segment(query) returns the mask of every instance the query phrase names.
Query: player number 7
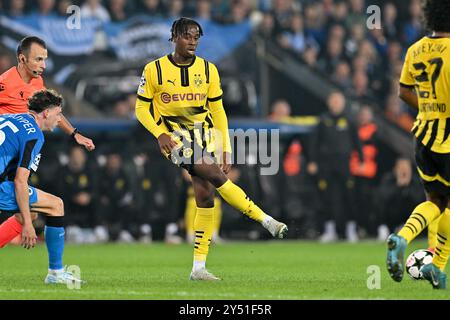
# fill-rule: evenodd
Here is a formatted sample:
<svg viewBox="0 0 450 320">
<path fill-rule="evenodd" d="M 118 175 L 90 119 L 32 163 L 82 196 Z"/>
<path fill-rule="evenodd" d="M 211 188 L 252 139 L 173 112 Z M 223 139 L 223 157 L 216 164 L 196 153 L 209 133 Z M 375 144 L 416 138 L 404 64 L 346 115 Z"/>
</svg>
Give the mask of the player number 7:
<svg viewBox="0 0 450 320">
<path fill-rule="evenodd" d="M 8 121 L 4 121 L 5 119 L 1 117 L 0 118 L 0 122 L 3 122 L 1 123 L 0 124 L 0 146 L 3 144 L 6 138 L 6 135 L 4 131 L 3 132 L 3 128 L 8 127 L 14 132 L 12 133 L 17 133 L 19 130 L 12 122 Z"/>
</svg>

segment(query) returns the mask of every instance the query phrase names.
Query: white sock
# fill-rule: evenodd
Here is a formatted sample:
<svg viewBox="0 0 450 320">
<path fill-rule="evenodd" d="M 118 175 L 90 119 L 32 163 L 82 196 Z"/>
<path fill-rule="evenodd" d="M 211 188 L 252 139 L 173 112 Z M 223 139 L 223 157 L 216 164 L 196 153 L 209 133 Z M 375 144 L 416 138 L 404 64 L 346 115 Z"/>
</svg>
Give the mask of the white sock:
<svg viewBox="0 0 450 320">
<path fill-rule="evenodd" d="M 205 268 L 206 262 L 207 261 L 195 261 L 194 259 L 193 266 L 193 271 L 197 271 L 197 270 Z"/>
<path fill-rule="evenodd" d="M 51 273 L 59 273 L 64 271 L 64 268 L 60 269 L 52 270 L 54 269 L 48 269 L 48 272 Z"/>
<path fill-rule="evenodd" d="M 268 228 L 266 227 L 270 224 L 268 223 L 274 219 L 269 215 L 266 214 L 266 215 L 261 224 L 266 228 Z"/>
</svg>

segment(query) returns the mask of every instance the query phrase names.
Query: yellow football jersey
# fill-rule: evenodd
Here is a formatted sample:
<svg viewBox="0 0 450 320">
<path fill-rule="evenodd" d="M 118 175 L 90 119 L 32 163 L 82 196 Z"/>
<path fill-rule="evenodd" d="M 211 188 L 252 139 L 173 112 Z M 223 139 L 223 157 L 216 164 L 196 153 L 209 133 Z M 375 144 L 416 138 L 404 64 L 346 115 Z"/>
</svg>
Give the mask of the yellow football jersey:
<svg viewBox="0 0 450 320">
<path fill-rule="evenodd" d="M 415 89 L 418 99 L 418 112 L 417 119 L 412 130 L 418 141 L 434 152 L 441 153 L 450 153 L 450 142 L 449 138 L 450 130 L 450 38 L 432 37 L 424 37 L 409 48 L 404 63 L 400 80 L 400 85 L 413 88 Z"/>
<path fill-rule="evenodd" d="M 162 123 L 166 126 L 169 131 L 185 129 L 192 130 L 195 123 L 207 124 L 209 127 L 213 127 L 212 119 L 208 108 L 208 102 L 216 101 L 222 99 L 222 92 L 219 75 L 215 65 L 197 56 L 194 59 L 190 65 L 179 65 L 175 63 L 171 55 L 167 55 L 159 59 L 149 63 L 145 66 L 138 91 L 138 98 L 152 102 L 151 109 L 151 113 L 158 125 Z"/>
</svg>

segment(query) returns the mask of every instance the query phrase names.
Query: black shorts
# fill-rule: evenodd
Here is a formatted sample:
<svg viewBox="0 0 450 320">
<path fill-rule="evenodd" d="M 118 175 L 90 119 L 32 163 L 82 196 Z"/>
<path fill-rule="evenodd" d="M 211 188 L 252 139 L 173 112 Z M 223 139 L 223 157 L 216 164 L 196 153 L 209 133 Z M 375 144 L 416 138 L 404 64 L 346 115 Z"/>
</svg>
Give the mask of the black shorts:
<svg viewBox="0 0 450 320">
<path fill-rule="evenodd" d="M 450 196 L 450 153 L 445 153 L 445 154 L 433 152 L 420 143 L 416 141 L 415 156 L 418 172 L 425 189 L 429 193 L 436 193 L 442 196 Z"/>
</svg>

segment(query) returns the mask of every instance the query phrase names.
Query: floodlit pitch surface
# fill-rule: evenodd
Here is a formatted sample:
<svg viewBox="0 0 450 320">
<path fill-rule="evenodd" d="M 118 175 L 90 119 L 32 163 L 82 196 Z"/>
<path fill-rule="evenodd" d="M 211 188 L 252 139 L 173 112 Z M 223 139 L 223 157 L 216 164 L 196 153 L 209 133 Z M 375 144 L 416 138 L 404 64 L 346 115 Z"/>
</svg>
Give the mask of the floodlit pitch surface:
<svg viewBox="0 0 450 320">
<path fill-rule="evenodd" d="M 400 284 L 389 279 L 385 266 L 386 245 L 375 242 L 323 244 L 312 242 L 281 240 L 254 242 L 231 242 L 212 246 L 207 266 L 209 270 L 223 280 L 216 282 L 194 282 L 188 280 L 192 262 L 192 245 L 169 245 L 158 243 L 148 245 L 136 244 L 66 245 L 64 259 L 66 264 L 79 266 L 82 278 L 89 282 L 80 289 L 70 289 L 63 285 L 45 285 L 43 281 L 47 270 L 47 255 L 45 245 L 41 244 L 29 251 L 17 246 L 8 246 L 0 251 L 0 299 L 95 299 L 202 300 L 220 299 L 225 300 L 243 300 L 360 299 L 448 299 L 448 292 L 433 290 L 426 281 L 414 281 L 406 275 Z M 409 245 L 407 253 L 427 245 L 423 240 Z"/>
</svg>

